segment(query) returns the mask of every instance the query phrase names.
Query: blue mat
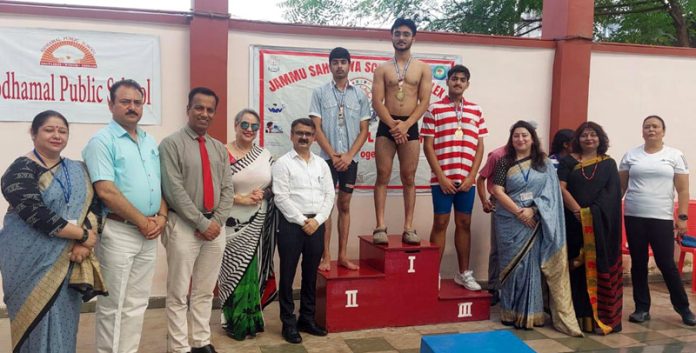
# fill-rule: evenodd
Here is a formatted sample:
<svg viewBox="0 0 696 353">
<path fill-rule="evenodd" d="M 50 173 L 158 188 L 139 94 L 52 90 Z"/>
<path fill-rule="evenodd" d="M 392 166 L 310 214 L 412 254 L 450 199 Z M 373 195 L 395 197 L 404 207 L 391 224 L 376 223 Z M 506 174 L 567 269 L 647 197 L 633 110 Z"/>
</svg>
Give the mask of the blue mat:
<svg viewBox="0 0 696 353">
<path fill-rule="evenodd" d="M 509 330 L 498 330 L 494 331 L 440 335 L 422 336 L 420 353 L 453 353 L 466 352 L 489 353 L 499 352 L 512 353 L 534 353 L 534 351 Z"/>
</svg>

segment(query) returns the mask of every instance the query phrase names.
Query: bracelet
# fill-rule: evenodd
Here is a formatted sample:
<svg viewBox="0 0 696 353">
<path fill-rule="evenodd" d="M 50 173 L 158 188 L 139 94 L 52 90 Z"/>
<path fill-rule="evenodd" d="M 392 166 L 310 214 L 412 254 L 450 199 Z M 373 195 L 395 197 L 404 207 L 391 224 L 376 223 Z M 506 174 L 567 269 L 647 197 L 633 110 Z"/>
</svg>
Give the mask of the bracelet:
<svg viewBox="0 0 696 353">
<path fill-rule="evenodd" d="M 165 221 L 168 221 L 168 216 L 166 214 L 158 213 L 156 214 L 159 216 L 161 216 L 165 218 Z"/>
<path fill-rule="evenodd" d="M 87 241 L 89 237 L 89 233 L 88 230 L 83 228 L 83 231 L 82 238 L 78 240 L 77 241 L 78 244 L 82 244 L 86 242 Z"/>
</svg>

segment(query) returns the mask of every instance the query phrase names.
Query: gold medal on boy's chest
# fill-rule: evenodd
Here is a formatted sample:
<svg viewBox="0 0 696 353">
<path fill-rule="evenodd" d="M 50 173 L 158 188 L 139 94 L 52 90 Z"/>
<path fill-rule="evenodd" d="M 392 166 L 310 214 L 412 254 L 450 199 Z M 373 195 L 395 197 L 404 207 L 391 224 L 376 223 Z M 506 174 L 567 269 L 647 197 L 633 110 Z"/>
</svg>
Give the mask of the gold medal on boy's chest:
<svg viewBox="0 0 696 353">
<path fill-rule="evenodd" d="M 460 138 L 464 136 L 462 135 L 464 135 L 462 130 L 461 127 L 458 127 L 454 134 L 455 137 Z"/>
<path fill-rule="evenodd" d="M 398 82 L 398 90 L 395 94 L 395 98 L 400 102 L 405 99 L 405 93 L 403 89 L 403 86 L 406 74 L 412 58 L 410 56 L 403 69 L 403 73 L 401 72 L 397 62 L 396 56 L 393 60 Z"/>
<path fill-rule="evenodd" d="M 405 94 L 403 90 L 403 81 L 400 81 L 399 84 L 399 88 L 395 95 L 396 99 L 400 101 L 403 101 L 405 97 Z"/>
</svg>

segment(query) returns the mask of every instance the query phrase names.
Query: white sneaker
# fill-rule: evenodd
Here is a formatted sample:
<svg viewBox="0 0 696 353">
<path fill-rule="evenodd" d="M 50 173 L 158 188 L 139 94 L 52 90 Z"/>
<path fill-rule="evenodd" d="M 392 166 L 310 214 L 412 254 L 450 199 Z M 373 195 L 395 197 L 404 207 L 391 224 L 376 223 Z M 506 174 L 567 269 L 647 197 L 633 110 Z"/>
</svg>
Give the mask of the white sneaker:
<svg viewBox="0 0 696 353">
<path fill-rule="evenodd" d="M 473 276 L 473 270 L 469 270 L 462 273 L 457 274 L 454 278 L 454 282 L 459 285 L 462 286 L 471 291 L 478 291 L 482 289 L 480 285 L 478 284 Z"/>
</svg>

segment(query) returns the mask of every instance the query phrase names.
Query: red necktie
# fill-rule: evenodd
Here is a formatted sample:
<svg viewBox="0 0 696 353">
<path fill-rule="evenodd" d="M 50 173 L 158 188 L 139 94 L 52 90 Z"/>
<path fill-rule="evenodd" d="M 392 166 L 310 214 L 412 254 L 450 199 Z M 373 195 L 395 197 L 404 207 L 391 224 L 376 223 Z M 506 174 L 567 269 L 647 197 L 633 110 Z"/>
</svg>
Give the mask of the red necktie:
<svg viewBox="0 0 696 353">
<path fill-rule="evenodd" d="M 199 136 L 197 139 L 199 143 L 199 147 L 201 158 L 203 181 L 203 189 L 204 207 L 206 212 L 212 211 L 214 206 L 214 191 L 210 163 L 204 136 Z"/>
</svg>

